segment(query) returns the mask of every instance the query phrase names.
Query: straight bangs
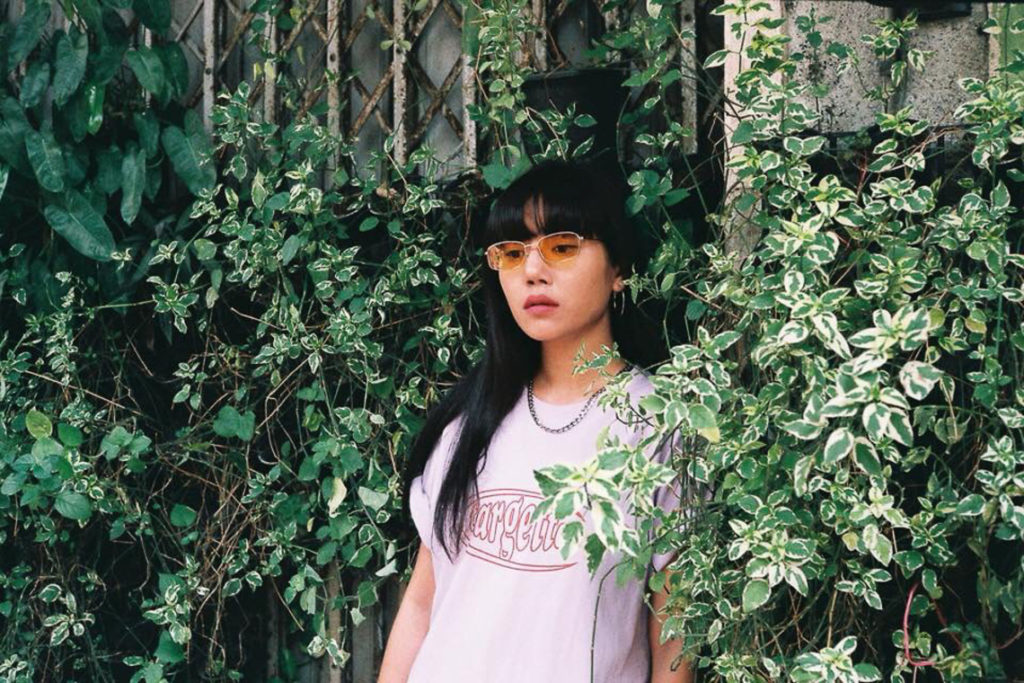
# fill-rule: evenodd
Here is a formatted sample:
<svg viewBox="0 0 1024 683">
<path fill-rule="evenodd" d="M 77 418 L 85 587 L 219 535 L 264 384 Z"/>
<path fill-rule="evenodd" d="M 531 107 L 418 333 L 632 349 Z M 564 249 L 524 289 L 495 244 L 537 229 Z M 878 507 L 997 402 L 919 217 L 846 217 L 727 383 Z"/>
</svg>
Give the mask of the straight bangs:
<svg viewBox="0 0 1024 683">
<path fill-rule="evenodd" d="M 607 247 L 612 261 L 627 270 L 632 266 L 632 256 L 625 247 L 624 220 L 620 190 L 609 183 L 604 175 L 584 164 L 567 162 L 559 159 L 549 159 L 541 162 L 510 185 L 492 205 L 482 237 L 482 246 L 505 240 L 527 241 L 534 236 L 526 227 L 525 212 L 528 201 L 536 202 L 536 221 L 539 234 L 548 234 L 561 231 L 573 231 L 585 237 L 601 240 Z"/>
</svg>

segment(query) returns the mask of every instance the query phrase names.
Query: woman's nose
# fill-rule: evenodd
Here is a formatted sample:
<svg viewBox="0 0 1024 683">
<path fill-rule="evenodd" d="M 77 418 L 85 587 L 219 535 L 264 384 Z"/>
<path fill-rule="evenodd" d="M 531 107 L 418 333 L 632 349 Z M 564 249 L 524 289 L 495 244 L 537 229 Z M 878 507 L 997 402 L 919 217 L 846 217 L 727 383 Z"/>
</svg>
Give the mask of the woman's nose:
<svg viewBox="0 0 1024 683">
<path fill-rule="evenodd" d="M 533 245 L 527 252 L 524 264 L 524 273 L 528 279 L 533 280 L 545 276 L 547 271 L 547 264 L 544 260 L 537 245 Z"/>
</svg>

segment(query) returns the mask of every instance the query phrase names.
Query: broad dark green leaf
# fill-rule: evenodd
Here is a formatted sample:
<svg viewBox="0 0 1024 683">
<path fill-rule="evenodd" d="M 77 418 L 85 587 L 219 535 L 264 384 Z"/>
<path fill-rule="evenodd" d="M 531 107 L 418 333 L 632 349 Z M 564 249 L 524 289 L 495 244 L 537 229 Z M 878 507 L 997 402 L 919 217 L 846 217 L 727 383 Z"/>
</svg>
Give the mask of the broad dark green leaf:
<svg viewBox="0 0 1024 683">
<path fill-rule="evenodd" d="M 122 151 L 116 144 L 112 144 L 108 147 L 97 151 L 95 156 L 97 171 L 94 177 L 94 186 L 109 196 L 121 187 L 121 169 Z"/>
<path fill-rule="evenodd" d="M 49 85 L 51 72 L 49 62 L 34 61 L 29 66 L 21 83 L 21 90 L 19 94 L 19 101 L 24 108 L 34 108 L 41 100 L 44 93 Z"/>
<path fill-rule="evenodd" d="M 65 423 L 59 423 L 57 427 L 58 435 L 61 443 L 65 446 L 70 448 L 74 448 L 80 445 L 84 442 L 84 435 L 81 429 L 72 425 Z"/>
<path fill-rule="evenodd" d="M 157 152 L 159 148 L 160 132 L 160 126 L 154 115 L 149 109 L 143 112 L 137 112 L 133 114 L 133 121 L 142 146 L 146 153 L 147 157 L 153 157 Z"/>
<path fill-rule="evenodd" d="M 103 21 L 103 9 L 98 0 L 75 0 L 74 6 L 77 13 L 86 23 L 89 28 L 100 33 L 104 32 Z"/>
<path fill-rule="evenodd" d="M 170 635 L 167 631 L 162 631 L 159 640 L 157 648 L 154 655 L 158 661 L 167 664 L 176 664 L 184 660 L 185 655 L 181 646 L 173 641 Z"/>
<path fill-rule="evenodd" d="M 59 145 L 50 130 L 39 131 L 31 130 L 25 136 L 25 145 L 28 158 L 37 179 L 42 187 L 51 192 L 61 192 L 65 186 L 64 180 L 66 171 L 65 162 Z"/>
<path fill-rule="evenodd" d="M 167 91 L 167 82 L 163 63 L 152 48 L 141 46 L 128 52 L 125 58 L 142 87 L 163 102 Z"/>
<path fill-rule="evenodd" d="M 35 47 L 41 38 L 43 30 L 50 16 L 50 3 L 43 0 L 30 0 L 14 30 L 8 47 L 7 70 L 12 69 L 22 61 Z"/>
<path fill-rule="evenodd" d="M 76 191 L 71 191 L 66 194 L 65 206 L 50 205 L 44 208 L 44 214 L 51 227 L 66 240 L 74 249 L 93 260 L 104 261 L 110 260 L 111 253 L 115 247 L 114 240 L 103 218 L 82 194 Z"/>
<path fill-rule="evenodd" d="M 184 53 L 180 45 L 176 43 L 167 43 L 156 46 L 155 50 L 163 64 L 167 83 L 173 97 L 181 97 L 187 93 L 189 82 L 189 75 L 188 64 Z"/>
<path fill-rule="evenodd" d="M 479 47 L 480 19 L 480 12 L 475 3 L 464 3 L 463 9 L 462 53 L 466 55 L 476 57 Z"/>
<path fill-rule="evenodd" d="M 124 56 L 130 45 L 130 37 L 122 18 L 112 9 L 106 8 L 103 12 L 103 31 L 97 46 L 93 48 L 89 56 L 87 71 L 89 81 L 100 85 L 104 85 L 111 80 L 124 61 Z"/>
<path fill-rule="evenodd" d="M 71 32 L 62 36 L 57 43 L 56 54 L 56 67 L 53 79 L 53 92 L 54 102 L 59 106 L 63 106 L 79 86 L 85 73 L 89 47 L 87 35 L 79 32 L 76 27 L 72 27 Z"/>
<path fill-rule="evenodd" d="M 166 33 L 170 29 L 171 15 L 171 8 L 169 0 L 133 0 L 132 7 L 139 18 L 147 27 L 160 34 Z"/>
<path fill-rule="evenodd" d="M 255 415 L 253 411 L 247 411 L 244 415 L 232 406 L 228 405 L 221 408 L 212 426 L 215 433 L 224 437 L 236 437 L 246 441 L 252 440 L 255 423 Z"/>
<path fill-rule="evenodd" d="M 72 140 L 76 143 L 82 142 L 88 134 L 89 115 L 88 106 L 84 92 L 80 90 L 75 93 L 70 100 L 63 108 L 60 113 L 66 124 L 67 128 L 71 134 Z M 73 186 L 75 183 L 67 183 Z"/>
<path fill-rule="evenodd" d="M 92 505 L 88 498 L 79 493 L 68 491 L 63 491 L 57 495 L 54 503 L 54 507 L 58 513 L 67 518 L 80 521 L 86 520 L 90 517 L 92 510 Z"/>
<path fill-rule="evenodd" d="M 216 173 L 211 157 L 212 150 L 209 138 L 202 126 L 198 114 L 190 110 L 186 115 L 186 131 L 173 126 L 164 129 L 161 134 L 162 145 L 177 172 L 192 193 L 198 195 L 201 190 L 211 188 L 216 181 Z"/>
<path fill-rule="evenodd" d="M 5 97 L 0 105 L 0 157 L 23 175 L 31 175 L 32 172 L 25 147 L 25 136 L 31 129 L 21 106 L 17 100 L 11 97 Z"/>
<path fill-rule="evenodd" d="M 130 225 L 135 219 L 141 206 L 141 201 L 146 178 L 146 160 L 145 151 L 141 149 L 134 143 L 130 143 L 123 158 L 121 168 L 121 177 L 122 199 L 120 208 L 121 218 Z"/>
<path fill-rule="evenodd" d="M 103 119 L 103 106 L 105 94 L 105 88 L 96 84 L 90 83 L 84 87 L 82 91 L 87 110 L 87 133 L 94 134 L 100 129 Z"/>
<path fill-rule="evenodd" d="M 30 409 L 26 415 L 25 422 L 26 430 L 36 439 L 48 437 L 52 434 L 52 424 L 49 418 L 43 413 L 36 409 Z"/>
<path fill-rule="evenodd" d="M 172 525 L 179 527 L 187 527 L 193 524 L 198 514 L 191 507 L 181 504 L 175 504 L 172 509 L 170 515 L 170 521 Z"/>
</svg>

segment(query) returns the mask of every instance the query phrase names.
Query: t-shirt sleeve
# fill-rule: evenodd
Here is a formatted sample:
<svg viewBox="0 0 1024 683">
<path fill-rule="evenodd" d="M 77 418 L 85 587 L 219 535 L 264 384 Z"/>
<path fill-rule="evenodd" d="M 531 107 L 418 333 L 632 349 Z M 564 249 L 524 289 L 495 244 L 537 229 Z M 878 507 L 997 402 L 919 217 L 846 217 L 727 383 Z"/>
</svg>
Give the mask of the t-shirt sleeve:
<svg viewBox="0 0 1024 683">
<path fill-rule="evenodd" d="M 661 509 L 666 516 L 681 508 L 686 507 L 687 497 L 683 490 L 683 482 L 686 475 L 677 471 L 675 477 L 668 483 L 657 487 L 654 493 L 653 502 L 656 507 Z M 673 454 L 681 448 L 681 441 L 677 436 L 666 440 L 662 446 L 656 449 L 653 455 L 654 460 L 664 465 L 673 466 Z M 669 548 L 661 552 L 652 553 L 651 568 L 654 573 L 659 572 L 667 566 L 678 552 L 678 548 Z M 651 541 L 667 531 L 662 522 L 656 521 L 652 530 Z"/>
<path fill-rule="evenodd" d="M 440 548 L 434 533 L 434 519 L 437 499 L 443 476 L 442 468 L 446 467 L 450 457 L 450 451 L 453 446 L 453 439 L 461 422 L 458 417 L 444 428 L 424 468 L 424 472 L 411 481 L 410 500 L 410 511 L 418 536 L 433 556 Z"/>
<path fill-rule="evenodd" d="M 430 552 L 434 555 L 433 530 L 433 511 L 434 507 L 430 500 L 424 481 L 424 475 L 422 474 L 412 480 L 409 500 L 411 516 L 420 539 Z"/>
<path fill-rule="evenodd" d="M 674 455 L 693 447 L 690 441 L 676 432 L 664 445 L 654 451 L 653 459 L 674 469 L 675 477 L 668 483 L 655 488 L 653 504 L 662 510 L 666 517 L 677 511 L 679 512 L 675 528 L 683 532 L 695 524 L 702 506 L 713 499 L 713 489 L 695 480 L 687 473 L 686 458 L 673 458 Z M 679 547 L 671 547 L 661 552 L 654 552 L 650 563 L 653 572 L 661 571 L 674 559 L 679 550 Z M 656 521 L 651 533 L 651 541 L 667 533 L 664 523 Z"/>
</svg>

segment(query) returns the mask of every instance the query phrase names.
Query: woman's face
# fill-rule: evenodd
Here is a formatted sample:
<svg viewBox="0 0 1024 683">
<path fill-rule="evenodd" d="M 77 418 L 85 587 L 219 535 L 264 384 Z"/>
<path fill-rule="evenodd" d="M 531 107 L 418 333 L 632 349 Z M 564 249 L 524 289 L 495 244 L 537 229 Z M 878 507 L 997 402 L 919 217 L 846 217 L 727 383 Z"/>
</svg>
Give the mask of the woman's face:
<svg viewBox="0 0 1024 683">
<path fill-rule="evenodd" d="M 542 342 L 580 338 L 609 316 L 609 301 L 612 293 L 623 290 L 623 280 L 616 267 L 611 264 L 605 244 L 587 238 L 582 244 L 579 254 L 569 262 L 551 265 L 545 262 L 537 249 L 530 249 L 524 264 L 516 269 L 498 271 L 499 281 L 514 318 L 522 330 L 532 339 Z M 539 237 L 535 213 L 539 202 L 540 215 L 544 215 L 542 199 L 537 202 L 528 201 L 524 209 L 524 221 L 528 230 L 536 236 L 526 241 L 534 245 Z M 533 303 L 540 296 L 554 304 L 548 305 Z"/>
</svg>

